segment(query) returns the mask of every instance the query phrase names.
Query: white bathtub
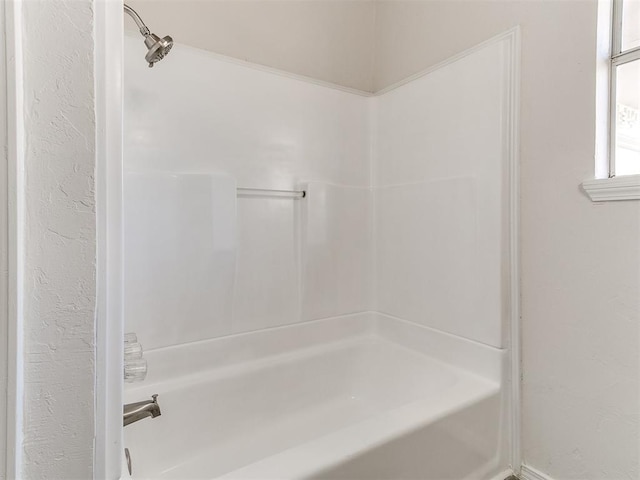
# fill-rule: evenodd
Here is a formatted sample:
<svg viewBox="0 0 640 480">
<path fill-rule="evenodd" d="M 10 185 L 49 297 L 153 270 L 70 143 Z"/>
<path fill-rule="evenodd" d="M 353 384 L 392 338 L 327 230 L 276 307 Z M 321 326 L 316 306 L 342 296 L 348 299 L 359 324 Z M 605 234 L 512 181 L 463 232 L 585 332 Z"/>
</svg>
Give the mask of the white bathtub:
<svg viewBox="0 0 640 480">
<path fill-rule="evenodd" d="M 125 445 L 131 452 L 134 479 L 388 479 L 479 480 L 491 478 L 505 468 L 501 374 L 505 352 L 378 314 L 360 314 L 155 350 L 147 352 L 150 374 L 145 382 L 126 391 L 126 402 L 141 400 L 157 392 L 162 415 L 155 419 L 146 419 L 125 428 Z"/>
</svg>

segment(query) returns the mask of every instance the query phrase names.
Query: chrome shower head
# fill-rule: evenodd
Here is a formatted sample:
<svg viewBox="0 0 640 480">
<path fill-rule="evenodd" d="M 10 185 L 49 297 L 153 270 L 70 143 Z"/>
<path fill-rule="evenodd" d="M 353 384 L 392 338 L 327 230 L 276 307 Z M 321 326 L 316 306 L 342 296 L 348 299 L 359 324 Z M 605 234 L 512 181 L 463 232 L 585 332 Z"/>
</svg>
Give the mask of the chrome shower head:
<svg viewBox="0 0 640 480">
<path fill-rule="evenodd" d="M 170 51 L 173 45 L 173 39 L 169 36 L 165 36 L 164 38 L 160 38 L 156 35 L 152 33 L 145 37 L 145 44 L 148 48 L 148 52 L 145 57 L 145 59 L 148 63 L 149 67 L 153 67 L 155 63 L 163 59 Z"/>
<path fill-rule="evenodd" d="M 124 5 L 124 11 L 132 17 L 139 28 L 140 32 L 145 38 L 144 42 L 148 50 L 145 59 L 148 63 L 149 67 L 153 67 L 155 63 L 163 59 L 170 51 L 173 45 L 173 39 L 169 36 L 161 38 L 151 32 L 144 23 L 139 15 L 132 8 L 125 4 Z"/>
</svg>

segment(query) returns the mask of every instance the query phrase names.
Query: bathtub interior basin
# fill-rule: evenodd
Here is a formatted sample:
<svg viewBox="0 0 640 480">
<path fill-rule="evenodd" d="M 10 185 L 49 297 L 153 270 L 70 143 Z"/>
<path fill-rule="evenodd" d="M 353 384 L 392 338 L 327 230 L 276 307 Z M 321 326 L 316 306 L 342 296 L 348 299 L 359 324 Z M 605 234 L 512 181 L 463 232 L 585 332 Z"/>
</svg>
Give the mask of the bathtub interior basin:
<svg viewBox="0 0 640 480">
<path fill-rule="evenodd" d="M 155 350 L 147 352 L 150 374 L 146 382 L 126 389 L 126 402 L 137 401 L 157 393 L 163 415 L 155 419 L 145 419 L 125 428 L 125 444 L 132 458 L 133 478 L 164 479 L 262 478 L 287 479 L 402 479 L 487 479 L 504 467 L 503 453 L 501 375 L 504 352 L 377 314 L 362 314 L 332 319 Z"/>
</svg>

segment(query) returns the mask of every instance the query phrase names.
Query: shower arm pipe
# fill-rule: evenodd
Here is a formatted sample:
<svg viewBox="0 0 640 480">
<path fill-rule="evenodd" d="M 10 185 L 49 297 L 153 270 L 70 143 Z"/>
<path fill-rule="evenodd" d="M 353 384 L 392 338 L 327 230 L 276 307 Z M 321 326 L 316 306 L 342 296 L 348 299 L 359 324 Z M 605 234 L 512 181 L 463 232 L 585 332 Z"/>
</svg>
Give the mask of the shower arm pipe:
<svg viewBox="0 0 640 480">
<path fill-rule="evenodd" d="M 124 11 L 131 16 L 139 28 L 140 33 L 145 37 L 149 36 L 151 32 L 150 31 L 136 11 L 124 3 Z"/>
</svg>

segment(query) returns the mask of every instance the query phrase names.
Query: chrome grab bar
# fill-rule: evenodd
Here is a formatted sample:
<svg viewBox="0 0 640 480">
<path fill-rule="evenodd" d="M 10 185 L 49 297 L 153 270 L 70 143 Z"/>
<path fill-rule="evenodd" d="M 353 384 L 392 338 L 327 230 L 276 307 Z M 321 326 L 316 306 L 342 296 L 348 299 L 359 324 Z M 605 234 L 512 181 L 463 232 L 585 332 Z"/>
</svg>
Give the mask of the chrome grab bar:
<svg viewBox="0 0 640 480">
<path fill-rule="evenodd" d="M 240 186 L 237 190 L 237 197 L 262 197 L 285 198 L 301 199 L 306 197 L 306 191 L 284 190 L 265 189 L 251 188 L 240 188 Z"/>
</svg>

